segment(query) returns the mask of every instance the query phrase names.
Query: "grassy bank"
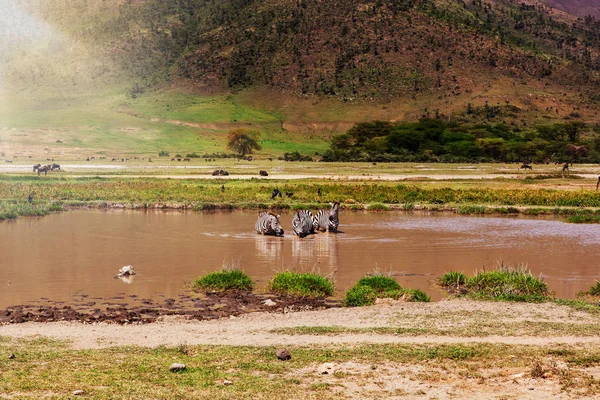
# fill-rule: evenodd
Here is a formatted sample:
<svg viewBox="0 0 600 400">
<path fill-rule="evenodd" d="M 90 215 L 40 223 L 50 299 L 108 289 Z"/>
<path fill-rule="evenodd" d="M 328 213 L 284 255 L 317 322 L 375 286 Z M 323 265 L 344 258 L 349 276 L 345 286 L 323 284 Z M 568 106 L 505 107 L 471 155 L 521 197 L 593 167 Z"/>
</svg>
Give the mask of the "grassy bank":
<svg viewBox="0 0 600 400">
<path fill-rule="evenodd" d="M 424 396 L 430 391 L 432 396 L 441 385 L 458 394 L 486 391 L 497 380 L 509 380 L 514 389 L 516 380 L 509 377 L 519 371 L 523 379 L 540 379 L 539 384 L 547 385 L 551 382 L 562 392 L 576 391 L 580 395 L 594 396 L 598 394 L 599 384 L 587 370 L 600 362 L 596 353 L 588 349 L 562 346 L 532 346 L 481 344 L 412 345 L 394 344 L 378 345 L 290 347 L 292 359 L 286 362 L 277 360 L 274 347 L 200 346 L 181 345 L 176 347 L 143 348 L 132 346 L 93 350 L 70 350 L 66 343 L 42 339 L 12 339 L 0 337 L 0 392 L 16 398 L 70 398 L 72 391 L 83 390 L 84 398 L 101 399 L 151 398 L 160 399 L 280 399 L 283 391 L 288 399 L 334 399 L 400 396 Z M 334 375 L 321 375 L 316 371 L 324 363 L 332 363 L 335 369 Z M 175 374 L 168 371 L 171 362 L 183 362 L 188 368 Z M 382 383 L 392 378 L 403 385 L 397 388 Z M 505 392 L 507 388 L 496 384 L 493 392 Z M 490 365 L 502 373 L 490 374 Z M 380 385 L 372 385 L 374 378 L 382 380 Z M 529 381 L 528 387 L 537 386 L 536 381 Z M 9 352 L 17 356 L 8 360 Z"/>
<path fill-rule="evenodd" d="M 431 185 L 424 183 L 407 184 L 394 182 L 336 182 L 317 180 L 272 181 L 268 180 L 213 180 L 191 179 L 127 178 L 102 178 L 96 177 L 74 178 L 49 177 L 44 179 L 22 176 L 1 176 L 0 181 L 0 198 L 6 203 L 24 203 L 30 193 L 39 202 L 69 203 L 102 206 L 118 203 L 131 207 L 153 207 L 157 205 L 175 208 L 192 208 L 200 210 L 214 208 L 273 208 L 290 209 L 307 207 L 314 208 L 326 207 L 330 201 L 342 201 L 344 208 L 377 210 L 400 209 L 413 209 L 419 206 L 434 210 L 447 208 L 454 209 L 462 214 L 514 213 L 571 215 L 589 218 L 582 222 L 597 222 L 597 212 L 590 210 L 582 211 L 574 208 L 587 207 L 591 208 L 600 207 L 600 195 L 592 191 L 571 191 L 523 187 L 511 188 L 460 186 L 450 183 Z M 271 192 L 275 187 L 284 193 L 290 193 L 291 197 L 271 199 Z M 517 208 L 526 206 L 527 210 Z"/>
</svg>

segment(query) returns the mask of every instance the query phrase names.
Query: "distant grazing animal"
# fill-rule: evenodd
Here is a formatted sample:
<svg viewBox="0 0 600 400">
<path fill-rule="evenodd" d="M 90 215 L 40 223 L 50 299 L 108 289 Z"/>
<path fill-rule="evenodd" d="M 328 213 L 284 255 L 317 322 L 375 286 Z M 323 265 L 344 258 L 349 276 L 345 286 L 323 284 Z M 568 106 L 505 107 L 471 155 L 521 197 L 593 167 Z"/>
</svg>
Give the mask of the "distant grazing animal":
<svg viewBox="0 0 600 400">
<path fill-rule="evenodd" d="M 282 197 L 282 193 L 277 189 L 274 189 L 271 194 L 271 199 L 275 199 L 276 197 L 280 197 L 280 198 Z"/>
<path fill-rule="evenodd" d="M 33 172 L 36 172 L 37 169 L 42 166 L 42 165 L 38 163 L 39 164 L 34 165 L 33 168 Z"/>
<path fill-rule="evenodd" d="M 285 193 L 286 197 L 290 198 L 293 197 L 294 193 L 292 192 L 287 192 Z"/>
<path fill-rule="evenodd" d="M 263 170 L 260 170 L 259 173 L 260 176 L 268 176 L 268 175 L 267 171 Z"/>
<path fill-rule="evenodd" d="M 317 192 L 318 196 L 321 196 L 322 195 L 321 188 L 318 188 Z"/>
<path fill-rule="evenodd" d="M 294 216 L 292 220 L 292 229 L 295 234 L 301 238 L 313 233 L 314 233 L 313 217 L 312 213 L 308 210 L 299 210 Z"/>
<path fill-rule="evenodd" d="M 33 199 L 33 196 L 30 194 L 28 197 L 28 203 L 32 203 Z"/>
<path fill-rule="evenodd" d="M 281 227 L 279 219 L 280 216 L 267 212 L 261 212 L 259 215 L 255 225 L 255 229 L 258 234 L 267 235 L 280 236 L 284 234 L 284 231 Z"/>
<path fill-rule="evenodd" d="M 568 171 L 569 169 L 569 163 L 567 162 L 566 161 L 562 168 L 563 173 L 564 171 Z"/>
<path fill-rule="evenodd" d="M 518 168 L 521 169 L 527 169 L 532 170 L 532 166 L 528 163 L 524 163 Z"/>
<path fill-rule="evenodd" d="M 86 161 L 88 161 L 89 163 L 90 159 L 89 156 L 88 158 L 87 156 Z"/>
<path fill-rule="evenodd" d="M 5 160 L 5 163 L 13 163 L 13 161 L 11 160 Z"/>
<path fill-rule="evenodd" d="M 225 190 L 225 188 L 223 184 L 221 187 L 221 191 L 224 192 Z"/>
<path fill-rule="evenodd" d="M 45 176 L 47 176 L 47 172 L 51 170 L 51 165 L 44 165 L 46 166 L 42 166 L 38 168 L 37 167 L 38 176 L 40 176 L 41 172 L 44 172 Z"/>
<path fill-rule="evenodd" d="M 148 158 L 149 163 L 150 162 L 153 162 L 151 158 Z"/>
<path fill-rule="evenodd" d="M 223 170 L 214 170 L 212 174 L 212 176 L 227 176 L 230 174 L 227 171 Z"/>
<path fill-rule="evenodd" d="M 59 164 L 57 164 L 53 163 L 51 166 L 51 170 L 53 171 L 55 170 L 59 170 L 60 172 L 61 168 Z"/>
<path fill-rule="evenodd" d="M 600 177 L 599 175 L 598 181 L 596 186 L 596 190 L 597 192 L 600 185 Z"/>
<path fill-rule="evenodd" d="M 191 162 L 189 161 L 191 161 L 190 158 L 184 158 L 183 161 Z"/>
<path fill-rule="evenodd" d="M 339 224 L 339 201 L 331 204 L 330 210 L 320 210 L 314 215 L 313 220 L 314 229 L 317 230 L 322 231 L 337 232 Z"/>
</svg>

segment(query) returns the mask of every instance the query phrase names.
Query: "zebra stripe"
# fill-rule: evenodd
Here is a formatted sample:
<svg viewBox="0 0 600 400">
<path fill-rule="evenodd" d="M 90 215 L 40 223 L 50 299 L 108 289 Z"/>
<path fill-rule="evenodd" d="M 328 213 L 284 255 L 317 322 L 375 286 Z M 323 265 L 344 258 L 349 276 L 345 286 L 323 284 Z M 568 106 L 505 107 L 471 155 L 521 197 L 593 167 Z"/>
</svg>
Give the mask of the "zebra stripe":
<svg viewBox="0 0 600 400">
<path fill-rule="evenodd" d="M 292 220 L 292 227 L 293 231 L 296 235 L 300 237 L 304 237 L 314 232 L 313 220 L 313 216 L 311 212 L 307 210 L 299 210 L 294 216 Z"/>
<path fill-rule="evenodd" d="M 319 210 L 313 218 L 313 225 L 315 230 L 324 231 L 337 232 L 339 224 L 339 202 L 331 203 L 331 210 Z"/>
<path fill-rule="evenodd" d="M 277 236 L 285 234 L 279 222 L 279 218 L 280 217 L 268 212 L 261 212 L 258 217 L 255 227 L 256 232 L 263 235 L 272 235 Z"/>
</svg>

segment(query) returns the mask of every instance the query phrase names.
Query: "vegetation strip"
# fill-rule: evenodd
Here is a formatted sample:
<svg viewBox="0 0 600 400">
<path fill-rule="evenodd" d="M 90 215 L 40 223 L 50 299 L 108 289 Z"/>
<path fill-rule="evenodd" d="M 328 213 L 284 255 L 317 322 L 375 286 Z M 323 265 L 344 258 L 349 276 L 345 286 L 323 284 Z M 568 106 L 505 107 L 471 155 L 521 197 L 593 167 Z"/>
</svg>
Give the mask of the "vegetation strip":
<svg viewBox="0 0 600 400">
<path fill-rule="evenodd" d="M 0 184 L 0 219 L 11 219 L 23 215 L 44 215 L 50 212 L 73 207 L 109 207 L 144 209 L 151 208 L 168 208 L 202 210 L 225 209 L 310 209 L 327 208 L 330 201 L 341 201 L 344 209 L 367 209 L 372 211 L 399 210 L 412 210 L 418 207 L 430 210 L 453 210 L 461 214 L 506 214 L 521 213 L 531 215 L 549 214 L 569 217 L 570 222 L 599 222 L 600 211 L 588 207 L 600 207 L 600 197 L 594 191 L 566 191 L 546 189 L 487 187 L 476 188 L 451 184 L 447 187 L 430 187 L 425 184 L 400 184 L 392 182 L 376 183 L 338 183 L 303 181 L 296 182 L 280 181 L 265 182 L 196 180 L 176 180 L 145 178 L 121 178 L 101 179 L 93 178 L 72 179 L 55 178 L 41 180 L 36 177 L 13 177 L 1 176 Z M 275 186 L 285 193 L 291 193 L 292 197 L 272 200 L 271 193 Z M 27 201 L 31 194 L 32 202 Z"/>
<path fill-rule="evenodd" d="M 600 384 L 586 369 L 600 365 L 600 358 L 594 349 L 564 346 L 532 346 L 480 344 L 420 345 L 375 345 L 308 347 L 289 347 L 293 358 L 285 362 L 276 359 L 274 347 L 192 346 L 183 344 L 176 347 L 141 348 L 133 346 L 108 348 L 100 350 L 70 350 L 67 343 L 44 338 L 16 339 L 0 337 L 0 369 L 2 376 L 0 383 L 0 393 L 13 394 L 19 397 L 68 397 L 76 389 L 84 390 L 86 397 L 122 399 L 129 398 L 189 399 L 209 397 L 213 399 L 246 398 L 280 399 L 283 390 L 288 398 L 338 399 L 346 397 L 331 390 L 331 384 L 343 387 L 351 380 L 361 386 L 369 383 L 388 366 L 401 365 L 410 367 L 397 376 L 438 384 L 448 378 L 441 378 L 438 374 L 456 374 L 455 384 L 480 376 L 480 381 L 491 364 L 497 369 L 512 371 L 505 378 L 519 370 L 529 378 L 554 377 L 563 390 L 583 389 L 588 396 L 599 394 Z M 317 370 L 322 363 L 366 365 L 365 373 L 336 374 L 323 385 Z M 173 359 L 186 365 L 185 370 L 177 373 L 168 372 Z"/>
</svg>

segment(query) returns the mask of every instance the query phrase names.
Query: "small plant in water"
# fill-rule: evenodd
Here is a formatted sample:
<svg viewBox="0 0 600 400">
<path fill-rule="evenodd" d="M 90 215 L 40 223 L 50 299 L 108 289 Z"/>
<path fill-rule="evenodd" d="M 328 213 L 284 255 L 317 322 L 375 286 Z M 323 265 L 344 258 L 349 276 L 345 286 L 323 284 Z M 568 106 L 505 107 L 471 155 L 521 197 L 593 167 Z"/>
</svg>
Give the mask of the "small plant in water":
<svg viewBox="0 0 600 400">
<path fill-rule="evenodd" d="M 596 281 L 595 285 L 590 288 L 589 293 L 590 295 L 595 296 L 600 296 L 600 281 Z"/>
</svg>

